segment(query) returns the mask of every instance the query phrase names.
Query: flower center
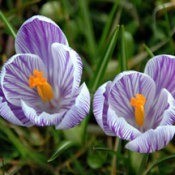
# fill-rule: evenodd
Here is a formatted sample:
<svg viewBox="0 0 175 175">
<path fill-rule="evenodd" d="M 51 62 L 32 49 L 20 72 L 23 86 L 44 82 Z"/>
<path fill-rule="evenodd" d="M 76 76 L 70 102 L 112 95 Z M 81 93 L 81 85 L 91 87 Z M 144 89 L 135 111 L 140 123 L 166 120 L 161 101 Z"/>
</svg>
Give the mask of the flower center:
<svg viewBox="0 0 175 175">
<path fill-rule="evenodd" d="M 135 112 L 134 115 L 135 113 L 135 118 L 136 124 L 140 127 L 142 127 L 144 123 L 144 119 L 145 113 L 144 106 L 146 102 L 146 99 L 144 95 L 140 94 L 136 94 L 134 98 L 133 96 L 130 101 L 131 106 L 134 108 Z"/>
<path fill-rule="evenodd" d="M 42 101 L 47 102 L 53 99 L 54 95 L 53 90 L 50 84 L 48 83 L 46 78 L 44 77 L 43 76 L 43 72 L 35 69 L 34 68 L 32 76 L 31 74 L 29 78 L 29 79 L 28 83 L 29 81 L 29 87 L 32 88 L 36 88 L 38 93 L 38 94 L 42 100 Z"/>
</svg>

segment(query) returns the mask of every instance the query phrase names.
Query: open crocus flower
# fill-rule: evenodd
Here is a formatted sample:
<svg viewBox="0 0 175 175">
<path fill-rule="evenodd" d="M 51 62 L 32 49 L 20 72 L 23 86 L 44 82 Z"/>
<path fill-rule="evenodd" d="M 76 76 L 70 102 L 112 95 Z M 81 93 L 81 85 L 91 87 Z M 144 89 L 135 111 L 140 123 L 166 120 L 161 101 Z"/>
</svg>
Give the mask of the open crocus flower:
<svg viewBox="0 0 175 175">
<path fill-rule="evenodd" d="M 107 135 L 116 136 L 122 139 L 130 141 L 126 144 L 126 148 L 141 153 L 150 153 L 161 149 L 166 146 L 173 137 L 175 132 L 175 126 L 173 126 L 175 119 L 175 101 L 173 97 L 175 94 L 175 59 L 167 55 L 160 55 L 150 60 L 146 66 L 145 73 L 142 73 L 134 71 L 128 71 L 121 73 L 113 80 L 106 83 L 99 87 L 94 96 L 94 100 L 93 105 L 95 118 L 100 126 Z"/>
<path fill-rule="evenodd" d="M 26 21 L 21 27 L 18 32 L 15 41 L 16 55 L 9 59 L 2 69 L 1 76 L 0 103 L 0 113 L 2 117 L 11 122 L 18 125 L 27 126 L 37 125 L 42 126 L 55 125 L 57 129 L 65 129 L 70 128 L 80 123 L 81 120 L 86 116 L 89 111 L 90 105 L 90 94 L 84 82 L 79 88 L 82 72 L 82 63 L 78 54 L 68 46 L 67 40 L 64 34 L 58 26 L 51 20 L 42 16 L 34 16 Z"/>
</svg>

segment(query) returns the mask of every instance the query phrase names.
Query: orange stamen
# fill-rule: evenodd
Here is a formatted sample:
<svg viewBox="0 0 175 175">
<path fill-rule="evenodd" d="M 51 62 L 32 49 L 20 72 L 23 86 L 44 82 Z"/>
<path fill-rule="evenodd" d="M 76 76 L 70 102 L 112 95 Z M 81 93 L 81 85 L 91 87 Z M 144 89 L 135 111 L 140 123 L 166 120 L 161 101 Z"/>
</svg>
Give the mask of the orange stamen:
<svg viewBox="0 0 175 175">
<path fill-rule="evenodd" d="M 44 102 L 47 102 L 53 99 L 54 95 L 53 90 L 51 86 L 47 81 L 47 79 L 43 77 L 43 72 L 35 69 L 34 71 L 33 69 L 33 73 L 34 74 L 30 75 L 29 80 L 29 86 L 30 88 L 34 88 L 36 87 L 38 94 Z"/>
<path fill-rule="evenodd" d="M 140 94 L 136 94 L 134 98 L 133 96 L 130 101 L 131 106 L 134 108 L 135 112 L 135 118 L 136 124 L 140 127 L 142 127 L 144 123 L 145 111 L 144 106 L 146 102 L 146 99 L 144 95 Z"/>
</svg>

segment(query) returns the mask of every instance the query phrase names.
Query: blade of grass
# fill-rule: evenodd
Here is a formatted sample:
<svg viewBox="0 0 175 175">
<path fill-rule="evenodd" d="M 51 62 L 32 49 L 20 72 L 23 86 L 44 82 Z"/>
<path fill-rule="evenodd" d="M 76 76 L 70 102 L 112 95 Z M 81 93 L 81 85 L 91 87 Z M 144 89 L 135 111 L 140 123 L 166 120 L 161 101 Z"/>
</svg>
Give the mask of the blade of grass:
<svg viewBox="0 0 175 175">
<path fill-rule="evenodd" d="M 143 174 L 144 169 L 147 167 L 148 160 L 149 156 L 149 154 L 141 154 L 139 155 L 143 157 L 142 158 L 140 164 L 140 165 L 137 171 L 137 175 L 139 175 Z"/>
<path fill-rule="evenodd" d="M 138 64 L 144 60 L 145 60 L 148 55 L 147 51 L 143 51 L 145 52 L 142 52 L 136 55 L 128 61 L 128 65 L 129 69 L 131 69 Z M 158 50 L 164 46 L 169 42 L 169 39 L 165 40 L 164 40 L 156 45 L 150 48 L 152 52 L 154 52 Z"/>
<path fill-rule="evenodd" d="M 113 19 L 117 10 L 118 4 L 119 4 L 119 0 L 116 0 L 110 13 L 106 24 L 105 25 L 104 29 L 103 30 L 101 38 L 100 38 L 98 50 L 102 50 L 103 45 L 104 45 L 106 40 L 109 35 L 109 31 L 110 32 L 113 21 Z"/>
<path fill-rule="evenodd" d="M 76 143 L 71 141 L 63 141 L 59 146 L 55 152 L 48 160 L 48 162 L 50 162 L 54 160 L 58 157 L 59 157 L 60 154 L 71 147 L 76 145 Z"/>
<path fill-rule="evenodd" d="M 148 54 L 151 58 L 155 56 L 154 55 L 151 49 L 145 44 L 143 44 L 143 46 L 147 52 Z"/>
<path fill-rule="evenodd" d="M 171 159 L 175 158 L 175 154 L 173 154 L 173 155 L 165 157 L 152 163 L 146 170 L 143 174 L 143 175 L 147 175 L 151 170 L 153 167 L 161 163 L 170 159 Z"/>
<path fill-rule="evenodd" d="M 92 89 L 92 93 L 95 92 L 95 91 L 101 82 L 102 79 L 106 70 L 107 65 L 111 58 L 113 52 L 116 45 L 117 40 L 118 38 L 119 26 L 117 26 L 111 39 L 109 44 L 108 45 L 106 52 L 103 58 L 102 56 L 100 61 L 99 59 L 99 64 L 95 72 L 94 77 L 92 80 L 91 85 Z"/>
<path fill-rule="evenodd" d="M 174 43 L 173 45 L 174 42 L 171 35 L 171 28 L 170 21 L 168 15 L 167 9 L 163 3 L 163 8 L 165 15 L 166 26 L 168 34 L 170 47 L 171 49 L 172 54 L 174 55 Z"/>
<path fill-rule="evenodd" d="M 10 128 L 8 128 L 0 119 L 0 125 L 3 126 L 4 124 L 4 127 L 0 127 L 0 131 L 4 132 L 10 141 L 18 151 L 22 157 L 23 159 L 32 160 L 38 163 L 42 163 L 46 161 L 45 160 L 44 156 L 36 152 L 35 152 L 29 148 L 22 144 L 22 143 Z"/>
<path fill-rule="evenodd" d="M 81 14 L 83 19 L 81 20 L 84 21 L 83 24 L 84 25 L 83 28 L 85 28 L 84 33 L 85 34 L 88 45 L 89 51 L 92 57 L 95 55 L 96 50 L 96 46 L 95 39 L 93 31 L 92 22 L 90 18 L 90 15 L 87 1 L 83 0 L 78 0 Z M 93 58 L 92 61 L 94 60 Z"/>
<path fill-rule="evenodd" d="M 124 33 L 125 35 L 125 29 L 123 25 L 121 27 L 121 38 L 122 36 L 121 41 L 121 56 L 119 62 L 121 70 L 122 71 L 128 70 L 127 69 L 127 65 L 126 50 L 126 45 L 125 38 Z"/>
<path fill-rule="evenodd" d="M 1 10 L 0 13 L 0 18 L 4 23 L 11 34 L 15 39 L 16 35 L 16 34 L 14 30 L 10 24 L 5 16 Z"/>
</svg>

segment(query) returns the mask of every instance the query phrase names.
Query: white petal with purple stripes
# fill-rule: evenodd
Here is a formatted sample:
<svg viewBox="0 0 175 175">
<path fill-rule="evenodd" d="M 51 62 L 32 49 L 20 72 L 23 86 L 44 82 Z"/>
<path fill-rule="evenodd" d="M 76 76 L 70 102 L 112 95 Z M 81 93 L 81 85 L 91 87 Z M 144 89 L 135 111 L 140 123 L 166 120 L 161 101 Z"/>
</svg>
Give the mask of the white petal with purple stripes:
<svg viewBox="0 0 175 175">
<path fill-rule="evenodd" d="M 81 60 L 77 53 L 69 47 L 62 44 L 57 43 L 53 43 L 52 46 L 52 51 L 53 59 L 49 61 L 52 61 L 53 68 L 52 66 L 52 76 L 49 76 L 52 78 L 51 83 L 52 81 L 54 85 L 52 86 L 57 87 L 58 87 L 60 92 L 56 92 L 62 96 L 67 96 L 73 94 L 78 88 L 81 80 L 82 70 L 82 65 Z"/>
<path fill-rule="evenodd" d="M 102 85 L 99 87 L 94 95 L 93 106 L 93 112 L 96 120 L 99 125 L 102 129 L 104 129 L 103 122 L 103 112 L 104 102 L 105 98 L 103 94 L 104 94 L 106 90 L 106 86 L 112 82 L 106 82 L 106 83 Z"/>
<path fill-rule="evenodd" d="M 22 109 L 26 117 L 27 118 L 36 125 L 41 126 L 48 126 L 55 125 L 61 122 L 62 119 L 66 111 L 60 111 L 59 113 L 55 113 L 51 114 L 43 111 L 42 113 L 38 114 L 36 110 L 28 105 L 23 101 L 21 101 Z"/>
<path fill-rule="evenodd" d="M 145 69 L 145 73 L 152 77 L 155 82 L 157 86 L 158 92 L 163 88 L 166 88 L 171 94 L 172 92 L 173 97 L 175 97 L 175 56 L 167 55 L 158 55 L 160 56 L 156 56 L 149 60 L 147 64 L 146 65 Z"/>
<path fill-rule="evenodd" d="M 28 126 L 32 126 L 32 124 L 25 116 L 23 112 L 21 107 L 17 107 L 8 103 L 5 99 L 5 98 L 1 89 L 0 90 L 0 114 L 3 118 L 12 123 L 16 125 L 25 126 L 30 127 Z"/>
<path fill-rule="evenodd" d="M 125 147 L 130 150 L 133 151 L 143 153 L 150 153 L 161 149 L 165 147 L 172 139 L 175 133 L 175 126 L 168 125 L 166 126 L 160 126 L 154 130 L 152 129 L 147 131 L 128 143 L 127 144 Z"/>
<path fill-rule="evenodd" d="M 72 106 L 67 112 L 62 120 L 56 127 L 56 129 L 66 129 L 74 127 L 74 126 L 79 124 L 87 115 L 89 113 L 90 105 L 90 95 L 87 87 L 85 83 L 83 83 L 80 87 L 78 91 L 78 95 L 75 100 L 75 102 Z"/>
<path fill-rule="evenodd" d="M 43 61 L 46 66 L 48 67 L 47 72 L 48 70 L 48 76 L 50 77 L 52 73 L 52 66 L 53 68 L 52 62 L 52 58 L 51 47 L 52 43 L 57 42 L 65 45 L 69 45 L 68 44 L 66 37 L 62 31 L 56 23 L 50 19 L 46 17 L 38 15 L 37 15 L 30 18 L 22 25 L 18 31 L 15 42 L 16 53 L 30 53 L 38 55 Z"/>
<path fill-rule="evenodd" d="M 15 55 L 11 58 L 9 60 L 3 67 L 1 77 L 1 83 L 3 92 L 7 101 L 11 103 L 16 106 L 21 106 L 21 99 L 30 104 L 36 105 L 41 103 L 41 100 L 36 90 L 29 87 L 29 85 L 28 81 L 31 74 L 33 74 L 33 70 L 36 69 L 42 71 L 44 74 L 45 70 L 45 67 L 42 61 L 38 56 L 31 54 L 19 54 Z M 44 76 L 47 78 L 47 75 Z"/>
<path fill-rule="evenodd" d="M 148 114 L 145 119 L 144 126 L 145 130 L 152 129 L 150 128 L 155 129 L 157 126 L 162 125 L 174 124 L 175 118 L 175 101 L 171 94 L 165 89 L 162 89 L 162 90 L 155 100 L 155 101 L 150 109 Z"/>
<path fill-rule="evenodd" d="M 133 126 L 137 127 L 135 122 L 134 111 L 130 103 L 131 98 L 136 96 L 134 95 L 138 94 L 142 94 L 146 98 L 145 111 L 145 116 L 146 116 L 155 98 L 156 87 L 154 82 L 152 78 L 145 74 L 137 72 L 132 71 L 128 71 L 118 75 L 113 82 L 113 84 L 110 91 L 109 98 L 109 103 L 118 116 L 125 118 L 129 124 L 130 123 Z"/>
<path fill-rule="evenodd" d="M 131 140 L 135 138 L 141 134 L 141 132 L 137 129 L 128 123 L 123 117 L 117 116 L 115 111 L 109 106 L 107 110 L 107 114 L 104 113 L 103 116 L 104 114 L 103 126 L 104 124 L 104 131 L 109 134 L 109 132 L 111 136 L 116 136 L 122 139 L 129 140 Z"/>
</svg>

